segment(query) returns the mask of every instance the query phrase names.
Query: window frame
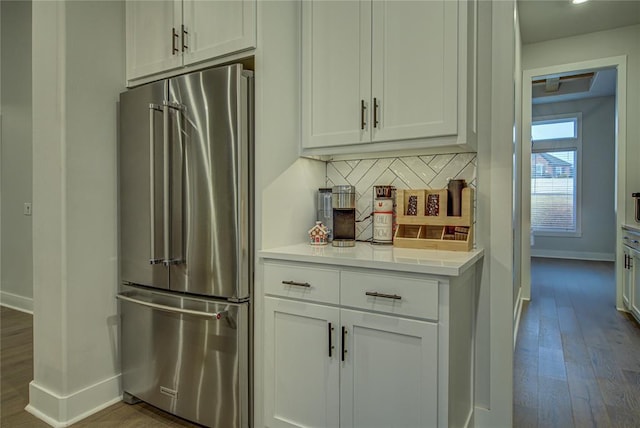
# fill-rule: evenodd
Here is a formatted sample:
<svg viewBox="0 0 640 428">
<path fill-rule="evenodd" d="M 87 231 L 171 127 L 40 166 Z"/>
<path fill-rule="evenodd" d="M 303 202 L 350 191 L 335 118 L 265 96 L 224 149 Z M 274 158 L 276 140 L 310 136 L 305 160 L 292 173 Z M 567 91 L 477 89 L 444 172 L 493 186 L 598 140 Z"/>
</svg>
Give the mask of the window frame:
<svg viewBox="0 0 640 428">
<path fill-rule="evenodd" d="M 531 140 L 531 154 L 575 150 L 576 154 L 575 167 L 575 231 L 560 231 L 551 229 L 535 228 L 531 220 L 531 229 L 534 236 L 561 237 L 582 237 L 582 136 L 582 116 L 581 112 L 540 116 L 532 116 L 531 127 L 537 124 L 541 124 L 559 122 L 569 119 L 575 119 L 576 138 L 565 138 L 538 140 Z M 533 205 L 531 202 L 531 210 L 533 210 Z"/>
</svg>

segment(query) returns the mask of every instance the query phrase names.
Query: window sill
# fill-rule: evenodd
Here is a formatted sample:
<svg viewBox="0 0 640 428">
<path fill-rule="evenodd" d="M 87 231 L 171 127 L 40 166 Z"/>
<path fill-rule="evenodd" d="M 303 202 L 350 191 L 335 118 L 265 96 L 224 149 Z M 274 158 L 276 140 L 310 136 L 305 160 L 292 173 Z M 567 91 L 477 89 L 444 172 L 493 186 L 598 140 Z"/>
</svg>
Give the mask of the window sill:
<svg viewBox="0 0 640 428">
<path fill-rule="evenodd" d="M 571 237 L 578 238 L 582 237 L 581 231 L 552 231 L 538 230 L 534 230 L 533 233 L 534 237 Z"/>
</svg>

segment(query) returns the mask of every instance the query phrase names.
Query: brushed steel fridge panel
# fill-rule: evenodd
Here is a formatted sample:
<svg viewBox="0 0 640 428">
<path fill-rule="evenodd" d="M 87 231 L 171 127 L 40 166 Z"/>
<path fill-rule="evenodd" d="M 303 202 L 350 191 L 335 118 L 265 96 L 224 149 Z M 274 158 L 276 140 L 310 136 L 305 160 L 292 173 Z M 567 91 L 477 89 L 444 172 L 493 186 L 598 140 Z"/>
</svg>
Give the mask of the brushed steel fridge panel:
<svg viewBox="0 0 640 428">
<path fill-rule="evenodd" d="M 249 84 L 239 64 L 176 77 L 169 81 L 169 104 L 176 107 L 176 113 L 172 115 L 172 228 L 172 259 L 181 261 L 170 267 L 171 290 L 227 298 L 245 298 L 249 296 L 251 263 L 251 232 L 250 227 L 251 197 L 251 141 L 248 115 L 251 109 L 248 91 Z"/>
<path fill-rule="evenodd" d="M 169 288 L 168 269 L 161 264 L 149 263 L 152 258 L 161 259 L 164 251 L 163 217 L 163 123 L 162 112 L 156 109 L 151 109 L 150 105 L 162 106 L 166 91 L 166 82 L 158 82 L 129 90 L 120 95 L 119 163 L 120 259 L 122 281 L 161 288 Z M 154 174 L 151 178 L 151 161 L 150 141 L 152 137 L 151 124 L 153 124 L 153 132 Z M 154 204 L 151 208 L 152 188 Z M 151 217 L 152 210 L 155 215 Z"/>
<path fill-rule="evenodd" d="M 122 323 L 122 379 L 124 392 L 178 416 L 209 427 L 222 428 L 241 428 L 249 426 L 248 396 L 249 392 L 248 354 L 249 338 L 249 303 L 233 304 L 183 297 L 125 286 L 120 294 Z"/>
</svg>

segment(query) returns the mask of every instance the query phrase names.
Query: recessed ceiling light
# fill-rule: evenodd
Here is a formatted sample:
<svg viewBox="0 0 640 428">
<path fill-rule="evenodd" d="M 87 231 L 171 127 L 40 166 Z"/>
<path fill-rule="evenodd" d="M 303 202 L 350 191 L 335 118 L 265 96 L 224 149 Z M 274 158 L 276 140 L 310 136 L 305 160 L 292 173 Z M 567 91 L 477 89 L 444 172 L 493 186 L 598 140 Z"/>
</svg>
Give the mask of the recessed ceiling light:
<svg viewBox="0 0 640 428">
<path fill-rule="evenodd" d="M 575 4 L 579 4 L 587 2 L 589 0 L 572 0 L 572 3 Z"/>
</svg>

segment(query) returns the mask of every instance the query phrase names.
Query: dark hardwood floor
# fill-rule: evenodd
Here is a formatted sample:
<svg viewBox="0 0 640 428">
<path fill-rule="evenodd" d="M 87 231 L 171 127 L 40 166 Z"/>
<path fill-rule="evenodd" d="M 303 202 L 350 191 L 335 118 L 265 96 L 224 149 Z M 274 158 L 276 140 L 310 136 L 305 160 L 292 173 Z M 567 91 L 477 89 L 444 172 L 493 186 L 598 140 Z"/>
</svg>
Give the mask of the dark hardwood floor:
<svg viewBox="0 0 640 428">
<path fill-rule="evenodd" d="M 28 384 L 33 378 L 33 322 L 32 315 L 6 308 L 0 306 L 0 394 L 1 398 L 0 413 L 0 428 L 45 428 L 50 426 L 23 410 L 28 403 Z M 72 425 L 74 427 L 128 428 L 149 427 L 197 427 L 197 426 L 143 403 L 132 405 L 128 405 L 120 402 Z"/>
<path fill-rule="evenodd" d="M 615 279 L 613 263 L 554 259 L 532 258 L 532 300 L 523 307 L 514 357 L 514 426 L 519 428 L 538 427 L 640 427 L 640 327 L 631 316 L 615 310 Z"/>
</svg>

